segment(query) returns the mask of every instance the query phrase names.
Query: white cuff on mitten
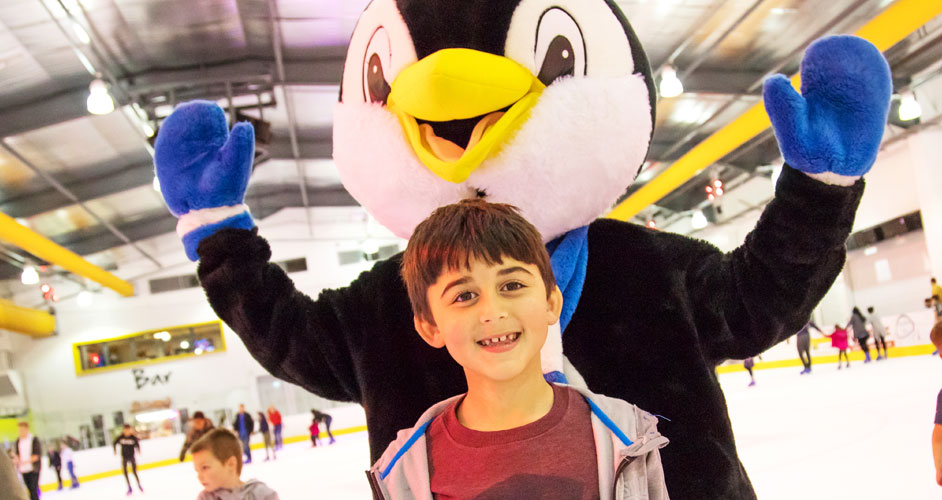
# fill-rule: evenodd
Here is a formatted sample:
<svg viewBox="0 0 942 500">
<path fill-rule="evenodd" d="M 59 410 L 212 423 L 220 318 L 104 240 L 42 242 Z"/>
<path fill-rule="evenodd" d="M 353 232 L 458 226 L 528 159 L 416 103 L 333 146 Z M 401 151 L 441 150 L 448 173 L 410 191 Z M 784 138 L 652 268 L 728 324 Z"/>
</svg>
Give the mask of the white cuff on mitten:
<svg viewBox="0 0 942 500">
<path fill-rule="evenodd" d="M 862 176 L 846 176 L 834 173 L 835 172 L 824 172 L 816 174 L 807 173 L 805 174 L 814 179 L 825 183 L 831 185 L 844 186 L 846 187 L 853 186 Z"/>
<path fill-rule="evenodd" d="M 248 206 L 244 204 L 233 206 L 219 207 L 190 211 L 179 218 L 176 231 L 180 238 L 192 231 L 200 227 L 216 223 L 243 213 L 250 212 Z"/>
</svg>

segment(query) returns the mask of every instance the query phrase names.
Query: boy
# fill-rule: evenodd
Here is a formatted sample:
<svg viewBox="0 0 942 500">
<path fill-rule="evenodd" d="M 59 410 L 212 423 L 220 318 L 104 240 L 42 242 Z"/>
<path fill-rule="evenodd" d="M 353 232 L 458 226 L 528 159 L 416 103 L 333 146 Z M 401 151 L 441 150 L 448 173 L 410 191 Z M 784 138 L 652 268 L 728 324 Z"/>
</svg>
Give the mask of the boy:
<svg viewBox="0 0 942 500">
<path fill-rule="evenodd" d="M 482 498 L 613 499 L 636 495 L 652 499 L 668 498 L 658 450 L 668 441 L 656 431 L 656 418 L 625 402 L 545 381 L 539 356 L 549 329 L 559 318 L 563 300 L 539 233 L 510 206 L 471 200 L 440 208 L 416 228 L 403 258 L 402 273 L 412 305 L 416 330 L 424 341 L 436 348 L 444 347 L 463 369 L 469 392 L 435 405 L 422 416 L 414 429 L 402 432 L 368 473 L 375 498 Z"/>
<path fill-rule="evenodd" d="M 129 424 L 124 424 L 121 434 L 116 437 L 113 443 L 113 451 L 117 455 L 117 446 L 121 444 L 122 469 L 128 488 L 127 495 L 131 495 L 133 491 L 131 485 L 128 474 L 127 467 L 130 464 L 139 489 L 143 494 L 143 490 L 137 472 L 135 453 L 140 454 L 140 442 Z"/>
<path fill-rule="evenodd" d="M 211 431 L 194 443 L 190 449 L 195 470 L 204 489 L 199 495 L 197 500 L 279 500 L 277 493 L 263 483 L 257 480 L 242 482 L 240 478 L 242 466 L 242 446 L 240 440 L 230 430 L 219 428 Z"/>
</svg>

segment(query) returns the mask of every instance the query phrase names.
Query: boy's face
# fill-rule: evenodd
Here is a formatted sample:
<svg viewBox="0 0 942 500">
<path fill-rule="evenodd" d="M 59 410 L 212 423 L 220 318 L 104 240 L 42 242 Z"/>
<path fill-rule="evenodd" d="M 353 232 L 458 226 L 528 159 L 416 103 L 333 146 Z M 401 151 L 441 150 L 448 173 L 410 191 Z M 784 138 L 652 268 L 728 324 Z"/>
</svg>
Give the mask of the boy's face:
<svg viewBox="0 0 942 500">
<path fill-rule="evenodd" d="M 124 427 L 122 432 L 124 436 L 130 436 L 131 432 L 131 428 Z"/>
<path fill-rule="evenodd" d="M 541 374 L 540 351 L 546 339 L 548 327 L 558 320 L 563 300 L 557 286 L 547 299 L 546 289 L 537 266 L 504 257 L 502 264 L 490 265 L 484 261 L 472 260 L 469 269 L 446 269 L 426 293 L 435 325 L 416 317 L 416 329 L 429 344 L 435 347 L 446 347 L 452 358 L 462 366 L 469 378 L 478 377 L 494 381 L 508 381 L 531 371 Z"/>
<path fill-rule="evenodd" d="M 203 450 L 192 454 L 194 468 L 197 473 L 198 479 L 206 491 L 214 491 L 238 481 L 239 477 L 237 470 L 237 457 L 230 457 L 225 463 L 221 462 L 212 454 L 211 450 Z"/>
</svg>

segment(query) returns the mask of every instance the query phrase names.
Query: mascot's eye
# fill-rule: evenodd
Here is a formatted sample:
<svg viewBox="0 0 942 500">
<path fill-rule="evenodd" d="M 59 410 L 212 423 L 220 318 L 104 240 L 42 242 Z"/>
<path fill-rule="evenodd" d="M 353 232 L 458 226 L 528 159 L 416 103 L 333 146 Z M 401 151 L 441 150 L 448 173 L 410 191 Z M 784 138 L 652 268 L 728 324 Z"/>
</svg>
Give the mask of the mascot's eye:
<svg viewBox="0 0 942 500">
<path fill-rule="evenodd" d="M 386 103 L 391 90 L 390 85 L 386 79 L 384 68 L 389 68 L 391 59 L 390 39 L 386 30 L 380 26 L 374 33 L 369 43 L 365 54 L 363 68 L 363 91 L 364 101 L 374 103 Z"/>
<path fill-rule="evenodd" d="M 574 76 L 575 72 L 576 57 L 573 48 L 572 43 L 565 37 L 561 35 L 555 38 L 550 44 L 538 77 L 541 82 L 548 86 L 557 79 L 564 76 Z"/>
<path fill-rule="evenodd" d="M 391 90 L 391 88 L 385 78 L 382 64 L 379 55 L 374 54 L 370 59 L 366 69 L 367 73 L 366 76 L 368 96 L 370 102 L 375 102 L 386 103 Z"/>
<path fill-rule="evenodd" d="M 539 70 L 538 77 L 545 85 L 549 85 L 560 77 L 571 76 L 577 77 L 586 75 L 586 49 L 581 29 L 572 16 L 561 8 L 555 7 L 544 12 L 539 21 L 535 50 L 536 66 Z"/>
</svg>

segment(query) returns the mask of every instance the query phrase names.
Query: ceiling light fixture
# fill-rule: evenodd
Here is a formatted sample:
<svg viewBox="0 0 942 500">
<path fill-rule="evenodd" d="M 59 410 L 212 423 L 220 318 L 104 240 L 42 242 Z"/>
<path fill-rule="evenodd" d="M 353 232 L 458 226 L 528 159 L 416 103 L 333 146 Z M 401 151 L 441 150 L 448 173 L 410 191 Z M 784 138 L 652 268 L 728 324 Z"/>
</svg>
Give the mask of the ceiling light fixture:
<svg viewBox="0 0 942 500">
<path fill-rule="evenodd" d="M 73 32 L 80 43 L 84 45 L 88 45 L 91 43 L 91 39 L 87 31 L 79 24 L 73 21 L 72 26 Z"/>
<path fill-rule="evenodd" d="M 94 79 L 89 86 L 90 94 L 87 100 L 87 108 L 90 113 L 97 115 L 105 115 L 115 111 L 115 106 L 114 101 L 108 91 L 107 86 L 103 80 L 99 79 Z"/>
<path fill-rule="evenodd" d="M 36 285 L 39 281 L 39 276 L 35 266 L 31 265 L 25 265 L 22 272 L 21 277 L 21 282 L 26 285 Z"/>
<path fill-rule="evenodd" d="M 90 307 L 94 301 L 94 297 L 91 291 L 83 290 L 78 293 L 77 298 L 77 302 L 80 308 L 85 308 Z"/>
<path fill-rule="evenodd" d="M 710 224 L 706 216 L 702 210 L 696 210 L 693 214 L 691 225 L 694 230 L 698 230 L 706 228 Z"/>
<path fill-rule="evenodd" d="M 902 121 L 910 121 L 918 119 L 922 116 L 922 109 L 913 92 L 910 91 L 902 93 L 899 111 L 899 119 Z"/>
<path fill-rule="evenodd" d="M 666 65 L 662 71 L 662 76 L 660 86 L 661 97 L 666 98 L 673 98 L 679 96 L 684 93 L 684 87 L 681 81 L 677 76 L 676 69 L 670 65 Z"/>
</svg>

